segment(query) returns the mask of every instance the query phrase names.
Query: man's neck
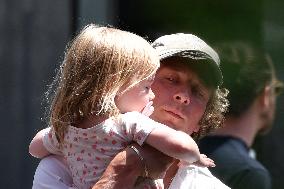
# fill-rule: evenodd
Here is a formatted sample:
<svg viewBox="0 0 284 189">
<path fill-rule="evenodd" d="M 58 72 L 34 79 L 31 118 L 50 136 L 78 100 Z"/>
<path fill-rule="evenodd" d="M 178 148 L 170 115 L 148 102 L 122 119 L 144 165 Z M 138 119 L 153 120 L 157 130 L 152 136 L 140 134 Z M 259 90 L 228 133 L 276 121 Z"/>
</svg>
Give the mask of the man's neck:
<svg viewBox="0 0 284 189">
<path fill-rule="evenodd" d="M 165 187 L 166 188 L 168 188 L 170 185 L 174 177 L 177 172 L 178 168 L 178 165 L 179 161 L 177 160 L 175 160 L 167 170 L 163 180 Z"/>
</svg>

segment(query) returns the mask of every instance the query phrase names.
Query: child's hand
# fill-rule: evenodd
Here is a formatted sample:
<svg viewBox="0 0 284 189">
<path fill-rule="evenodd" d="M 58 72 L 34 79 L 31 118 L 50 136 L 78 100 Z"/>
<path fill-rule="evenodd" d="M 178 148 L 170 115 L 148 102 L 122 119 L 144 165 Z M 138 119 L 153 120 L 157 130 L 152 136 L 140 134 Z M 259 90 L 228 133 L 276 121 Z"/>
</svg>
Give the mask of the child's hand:
<svg viewBox="0 0 284 189">
<path fill-rule="evenodd" d="M 144 108 L 141 113 L 144 115 L 149 117 L 154 111 L 154 107 L 152 106 L 153 102 L 154 101 L 150 101 Z"/>
<path fill-rule="evenodd" d="M 200 154 L 200 160 L 196 162 L 192 163 L 195 165 L 203 167 L 214 167 L 216 166 L 213 160 L 209 158 L 204 154 Z"/>
</svg>

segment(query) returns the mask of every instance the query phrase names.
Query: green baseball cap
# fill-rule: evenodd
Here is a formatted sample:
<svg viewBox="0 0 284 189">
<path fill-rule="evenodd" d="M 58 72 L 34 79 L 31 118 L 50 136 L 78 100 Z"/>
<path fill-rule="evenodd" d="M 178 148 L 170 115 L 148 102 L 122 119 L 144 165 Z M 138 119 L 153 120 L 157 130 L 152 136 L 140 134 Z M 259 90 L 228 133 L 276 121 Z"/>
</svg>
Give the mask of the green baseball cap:
<svg viewBox="0 0 284 189">
<path fill-rule="evenodd" d="M 210 74 L 212 74 L 212 78 L 216 82 L 216 86 L 221 85 L 223 80 L 222 73 L 220 69 L 220 60 L 218 54 L 207 44 L 202 40 L 196 36 L 191 34 L 177 33 L 176 34 L 166 35 L 160 37 L 153 42 L 152 45 L 157 51 L 160 58 L 160 60 L 166 59 L 175 56 L 188 58 L 198 60 L 210 60 L 208 61 L 204 61 L 204 64 L 207 65 L 210 70 Z"/>
</svg>

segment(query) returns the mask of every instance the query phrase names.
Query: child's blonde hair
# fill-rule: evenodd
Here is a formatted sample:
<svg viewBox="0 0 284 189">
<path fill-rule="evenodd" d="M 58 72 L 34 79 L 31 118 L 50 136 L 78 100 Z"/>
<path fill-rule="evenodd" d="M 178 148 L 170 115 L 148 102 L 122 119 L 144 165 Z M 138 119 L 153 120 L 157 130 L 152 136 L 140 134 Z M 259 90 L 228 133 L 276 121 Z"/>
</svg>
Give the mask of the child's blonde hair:
<svg viewBox="0 0 284 189">
<path fill-rule="evenodd" d="M 91 24 L 85 27 L 75 38 L 67 49 L 63 63 L 53 84 L 57 84 L 51 101 L 50 114 L 50 123 L 53 127 L 57 136 L 59 143 L 63 142 L 65 132 L 66 132 L 68 125 L 76 125 L 83 119 L 93 114 L 108 116 L 113 116 L 119 113 L 114 100 L 117 94 L 122 88 L 125 90 L 144 79 L 153 75 L 159 67 L 159 58 L 155 51 L 148 42 L 141 37 L 132 33 L 109 27 L 101 27 Z"/>
</svg>

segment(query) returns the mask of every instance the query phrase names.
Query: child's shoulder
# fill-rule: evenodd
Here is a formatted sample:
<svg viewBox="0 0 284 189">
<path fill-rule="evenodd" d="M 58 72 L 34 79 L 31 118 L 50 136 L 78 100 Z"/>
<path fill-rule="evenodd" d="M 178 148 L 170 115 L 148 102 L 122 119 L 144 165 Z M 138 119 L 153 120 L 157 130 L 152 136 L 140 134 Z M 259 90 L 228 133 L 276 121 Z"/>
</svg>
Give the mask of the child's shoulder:
<svg viewBox="0 0 284 189">
<path fill-rule="evenodd" d="M 137 111 L 130 111 L 132 112 L 127 112 L 123 114 L 120 115 L 129 116 L 145 116 L 143 114 Z"/>
<path fill-rule="evenodd" d="M 88 127 L 77 127 L 70 125 L 69 124 L 68 131 L 70 133 L 85 133 L 86 131 L 89 132 L 98 130 L 102 129 L 105 125 L 111 121 L 111 120 L 109 117 L 108 119 L 101 121 L 100 120 L 97 124 L 97 122 L 93 122 L 89 123 Z"/>
<path fill-rule="evenodd" d="M 123 114 L 121 114 L 118 116 L 122 119 L 128 120 L 143 119 L 148 119 L 150 118 L 137 111 L 130 111 L 132 112 L 127 112 Z"/>
<path fill-rule="evenodd" d="M 141 113 L 136 111 L 131 111 L 133 112 L 129 112 L 122 114 L 121 113 L 118 117 L 119 123 L 134 124 L 151 123 L 152 125 L 154 121 L 155 123 L 155 121 Z"/>
</svg>

